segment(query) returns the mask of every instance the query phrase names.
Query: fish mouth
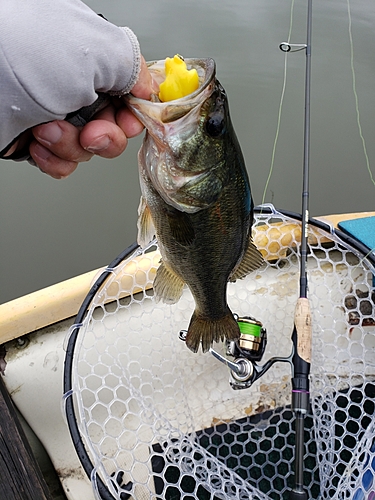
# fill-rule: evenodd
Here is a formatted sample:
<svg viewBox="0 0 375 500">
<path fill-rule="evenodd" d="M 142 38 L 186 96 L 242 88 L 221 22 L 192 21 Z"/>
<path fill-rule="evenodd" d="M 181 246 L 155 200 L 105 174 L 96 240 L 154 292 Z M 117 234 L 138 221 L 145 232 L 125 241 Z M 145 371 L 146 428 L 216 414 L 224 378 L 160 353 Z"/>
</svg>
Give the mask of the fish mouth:
<svg viewBox="0 0 375 500">
<path fill-rule="evenodd" d="M 197 90 L 192 93 L 178 99 L 165 102 L 161 102 L 155 94 L 150 101 L 138 98 L 130 94 L 124 96 L 125 101 L 132 111 L 144 125 L 148 129 L 157 123 L 168 124 L 184 116 L 196 107 L 201 105 L 212 93 L 214 85 L 216 67 L 215 62 L 212 58 L 186 58 L 184 60 L 188 69 L 196 68 L 199 79 L 199 86 Z M 147 64 L 148 68 L 153 78 L 159 86 L 164 81 L 166 76 L 165 71 L 165 60 L 149 61 Z"/>
<path fill-rule="evenodd" d="M 204 199 L 203 194 L 209 196 L 202 187 L 207 179 L 211 180 L 213 176 L 212 172 L 207 172 L 207 166 L 191 170 L 179 167 L 178 157 L 181 152 L 181 144 L 187 143 L 192 136 L 197 133 L 201 122 L 202 109 L 205 103 L 212 95 L 215 90 L 216 83 L 215 74 L 215 61 L 211 58 L 198 59 L 194 58 L 184 59 L 188 69 L 196 69 L 199 80 L 199 86 L 197 90 L 186 96 L 170 101 L 162 102 L 156 97 L 150 101 L 138 98 L 128 94 L 125 98 L 126 104 L 132 112 L 143 124 L 147 130 L 146 137 L 140 152 L 143 168 L 158 194 L 165 202 L 178 210 L 190 213 L 194 213 L 207 207 L 209 203 Z M 147 62 L 151 74 L 158 84 L 165 80 L 165 60 Z M 217 183 L 212 181 L 215 187 Z"/>
<path fill-rule="evenodd" d="M 214 77 L 216 68 L 215 61 L 211 58 L 183 58 L 188 70 L 195 68 L 197 72 L 199 80 L 199 87 L 192 93 L 178 99 L 168 101 L 167 104 L 180 103 L 193 99 L 203 91 L 210 84 Z M 146 63 L 149 70 L 157 84 L 159 85 L 166 79 L 165 66 L 165 60 L 150 61 Z"/>
</svg>

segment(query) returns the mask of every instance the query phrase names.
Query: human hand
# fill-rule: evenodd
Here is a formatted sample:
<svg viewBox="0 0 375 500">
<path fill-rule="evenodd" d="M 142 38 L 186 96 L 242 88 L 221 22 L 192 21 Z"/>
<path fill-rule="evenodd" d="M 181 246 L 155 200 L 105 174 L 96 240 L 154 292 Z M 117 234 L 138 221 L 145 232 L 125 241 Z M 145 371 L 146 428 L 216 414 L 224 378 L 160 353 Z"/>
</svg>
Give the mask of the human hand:
<svg viewBox="0 0 375 500">
<path fill-rule="evenodd" d="M 90 160 L 94 154 L 106 158 L 114 158 L 120 155 L 126 148 L 128 139 L 140 134 L 144 127 L 129 110 L 123 106 L 119 107 L 122 98 L 113 98 L 112 103 L 95 115 L 96 116 L 81 129 L 76 127 L 64 120 L 49 122 L 32 128 L 33 139 L 29 146 L 30 155 L 40 169 L 52 177 L 58 179 L 64 178 L 71 174 L 77 167 L 79 163 Z M 132 90 L 132 95 L 148 100 L 154 91 L 151 77 L 144 59 L 142 58 L 141 68 L 139 78 Z"/>
<path fill-rule="evenodd" d="M 107 158 L 114 158 L 120 155 L 126 148 L 128 139 L 141 133 L 143 128 L 139 121 L 127 110 L 122 108 L 117 109 L 111 104 L 95 115 L 93 119 L 84 126 L 81 130 L 65 120 L 51 122 L 34 127 L 32 131 L 34 138 L 29 147 L 30 155 L 40 170 L 56 179 L 61 179 L 70 175 L 77 167 L 79 163 L 88 161 L 95 155 Z"/>
</svg>

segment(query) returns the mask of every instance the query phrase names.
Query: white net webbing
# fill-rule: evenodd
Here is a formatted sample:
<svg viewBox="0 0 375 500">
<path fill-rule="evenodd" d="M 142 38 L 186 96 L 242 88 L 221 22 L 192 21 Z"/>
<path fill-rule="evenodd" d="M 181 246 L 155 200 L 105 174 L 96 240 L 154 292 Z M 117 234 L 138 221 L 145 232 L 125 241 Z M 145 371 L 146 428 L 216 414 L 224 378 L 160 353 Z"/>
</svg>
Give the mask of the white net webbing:
<svg viewBox="0 0 375 500">
<path fill-rule="evenodd" d="M 96 472 L 115 499 L 269 499 L 285 499 L 293 484 L 294 442 L 294 419 L 290 406 L 290 364 L 277 363 L 249 389 L 235 391 L 229 386 L 229 369 L 208 353 L 191 353 L 179 338 L 179 331 L 187 328 L 195 304 L 187 288 L 180 301 L 173 306 L 153 301 L 152 284 L 159 258 L 156 245 L 152 243 L 149 248 L 138 250 L 113 270 L 110 276 L 95 295 L 79 333 L 74 351 L 72 388 L 79 431 Z M 334 235 L 317 227 L 311 227 L 309 239 L 308 275 L 313 324 L 313 339 L 311 373 L 311 412 L 306 419 L 305 442 L 305 485 L 310 499 L 375 499 L 374 469 L 375 385 L 375 336 L 373 274 L 374 270 L 368 261 Z M 262 268 L 228 287 L 228 302 L 231 310 L 241 316 L 252 316 L 261 321 L 267 330 L 268 344 L 261 365 L 272 356 L 290 356 L 295 306 L 299 290 L 299 267 L 300 221 L 273 211 L 273 214 L 257 214 L 253 233 L 255 241 L 267 260 Z M 214 348 L 226 356 L 226 345 L 215 344 Z"/>
</svg>

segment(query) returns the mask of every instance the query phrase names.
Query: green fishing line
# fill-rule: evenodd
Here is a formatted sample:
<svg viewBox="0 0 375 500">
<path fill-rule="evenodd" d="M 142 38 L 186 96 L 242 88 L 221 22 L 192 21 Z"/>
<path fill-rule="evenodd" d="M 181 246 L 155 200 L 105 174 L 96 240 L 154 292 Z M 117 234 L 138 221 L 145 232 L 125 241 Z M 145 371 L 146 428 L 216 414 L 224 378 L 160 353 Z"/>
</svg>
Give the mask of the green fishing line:
<svg viewBox="0 0 375 500">
<path fill-rule="evenodd" d="M 349 25 L 348 28 L 349 33 L 350 49 L 350 60 L 352 76 L 352 88 L 355 100 L 355 104 L 357 121 L 357 125 L 359 134 L 362 144 L 366 165 L 370 178 L 371 182 L 375 185 L 375 181 L 372 172 L 368 155 L 367 150 L 365 139 L 363 134 L 362 129 L 360 118 L 359 103 L 358 96 L 356 88 L 356 77 L 354 65 L 354 50 L 352 32 L 352 21 L 350 5 L 350 1 L 347 0 L 347 5 Z"/>
<path fill-rule="evenodd" d="M 287 70 L 288 52 L 285 52 L 284 65 L 284 72 L 283 83 L 280 101 L 279 106 L 277 122 L 276 133 L 273 145 L 271 160 L 271 163 L 262 198 L 261 204 L 264 204 L 265 202 L 266 195 L 273 172 L 274 168 L 275 156 L 279 135 L 281 122 L 281 117 L 286 87 L 287 77 Z M 295 0 L 292 0 L 291 4 L 290 13 L 290 22 L 289 31 L 287 39 L 287 43 L 290 42 L 293 25 L 294 7 Z"/>
</svg>

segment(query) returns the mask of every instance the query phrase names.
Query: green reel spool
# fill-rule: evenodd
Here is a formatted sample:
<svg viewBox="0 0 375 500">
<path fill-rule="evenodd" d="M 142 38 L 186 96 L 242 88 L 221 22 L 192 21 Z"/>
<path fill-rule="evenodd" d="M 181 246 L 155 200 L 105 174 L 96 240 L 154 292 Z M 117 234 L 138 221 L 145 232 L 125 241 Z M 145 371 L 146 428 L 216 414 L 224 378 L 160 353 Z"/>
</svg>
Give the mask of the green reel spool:
<svg viewBox="0 0 375 500">
<path fill-rule="evenodd" d="M 241 350 L 246 352 L 249 358 L 255 361 L 259 361 L 262 357 L 266 346 L 267 338 L 266 331 L 263 327 L 262 323 L 254 318 L 250 317 L 242 317 L 237 319 L 237 321 L 240 331 L 239 346 Z"/>
<path fill-rule="evenodd" d="M 258 321 L 252 319 L 242 318 L 238 318 L 238 323 L 240 330 L 241 335 L 248 335 L 256 337 L 260 337 L 261 335 L 262 323 Z"/>
</svg>

